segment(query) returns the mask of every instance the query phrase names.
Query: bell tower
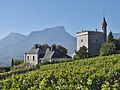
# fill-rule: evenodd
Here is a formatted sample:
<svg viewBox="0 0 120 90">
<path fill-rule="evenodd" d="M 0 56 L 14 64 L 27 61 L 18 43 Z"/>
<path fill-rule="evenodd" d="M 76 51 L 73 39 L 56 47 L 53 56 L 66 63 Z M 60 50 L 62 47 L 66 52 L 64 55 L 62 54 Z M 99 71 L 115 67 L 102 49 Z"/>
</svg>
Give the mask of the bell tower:
<svg viewBox="0 0 120 90">
<path fill-rule="evenodd" d="M 105 17 L 103 17 L 102 25 L 102 29 L 104 34 L 104 39 L 106 42 L 107 38 L 107 23 Z"/>
</svg>

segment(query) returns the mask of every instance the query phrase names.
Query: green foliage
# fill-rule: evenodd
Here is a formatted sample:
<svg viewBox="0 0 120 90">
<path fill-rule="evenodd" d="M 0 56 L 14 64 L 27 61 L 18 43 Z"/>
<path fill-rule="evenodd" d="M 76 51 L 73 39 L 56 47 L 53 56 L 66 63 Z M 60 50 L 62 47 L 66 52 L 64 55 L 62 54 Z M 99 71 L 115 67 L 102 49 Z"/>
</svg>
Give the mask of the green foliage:
<svg viewBox="0 0 120 90">
<path fill-rule="evenodd" d="M 14 60 L 14 65 L 19 65 L 24 63 L 24 60 Z"/>
<path fill-rule="evenodd" d="M 108 35 L 108 42 L 113 42 L 114 40 L 114 38 L 112 32 L 110 30 L 110 33 Z"/>
<path fill-rule="evenodd" d="M 75 53 L 76 55 L 72 58 L 76 59 L 80 59 L 88 57 L 88 55 L 87 48 L 85 46 L 83 46 L 81 47 L 80 48 L 77 52 L 76 50 Z"/>
<path fill-rule="evenodd" d="M 26 67 L 30 64 L 28 63 L 24 63 L 16 65 L 15 65 L 13 69 L 12 67 L 12 70 L 21 69 L 27 68 Z"/>
<path fill-rule="evenodd" d="M 120 53 L 120 39 L 114 39 L 113 43 L 115 44 L 116 48 L 116 53 Z"/>
<path fill-rule="evenodd" d="M 106 42 L 102 44 L 100 50 L 100 55 L 103 56 L 111 55 L 116 53 L 116 47 L 114 43 L 108 42 Z"/>
<path fill-rule="evenodd" d="M 34 71 L 29 72 L 25 73 L 16 74 L 15 76 L 13 73 L 10 79 L 9 77 L 4 80 L 1 80 L 0 83 L 0 90 L 120 90 L 120 55 L 113 55 L 111 56 L 104 56 L 86 59 L 83 60 L 83 59 L 70 62 L 66 62 L 54 64 L 49 64 L 41 66 L 40 68 Z"/>
<path fill-rule="evenodd" d="M 31 67 L 33 68 L 27 68 L 15 70 L 12 70 L 8 72 L 2 73 L 0 73 L 0 80 L 5 79 L 12 76 L 13 75 L 24 73 L 38 69 L 35 67 Z"/>
<path fill-rule="evenodd" d="M 1 66 L 0 69 L 0 73 L 6 72 L 10 71 L 11 67 L 12 66 Z"/>
<path fill-rule="evenodd" d="M 57 45 L 56 48 L 58 50 L 63 54 L 66 55 L 68 52 L 68 50 L 64 47 L 61 45 Z"/>
<path fill-rule="evenodd" d="M 14 59 L 12 57 L 11 64 L 12 68 L 14 65 Z"/>
<path fill-rule="evenodd" d="M 48 49 L 49 47 L 50 50 L 58 52 L 57 53 L 58 58 L 59 57 L 63 57 L 64 58 L 69 57 L 69 58 L 71 57 L 67 55 L 68 51 L 66 48 L 61 45 L 54 44 L 50 46 L 47 44 L 42 45 L 38 44 L 36 44 L 32 47 L 34 48 L 38 48 L 42 51 L 45 52 L 47 48 Z M 45 54 L 45 53 L 44 52 L 44 54 Z"/>
<path fill-rule="evenodd" d="M 62 55 L 67 55 L 68 51 L 66 48 L 61 45 L 58 45 L 55 44 L 51 45 L 51 50 L 60 52 Z"/>
<path fill-rule="evenodd" d="M 118 53 L 116 54 L 120 53 L 120 39 L 118 39 L 114 38 L 112 32 L 110 30 L 110 33 L 108 35 L 108 41 L 106 42 L 113 43 L 114 43 L 116 48 L 116 52 L 114 53 Z"/>
</svg>

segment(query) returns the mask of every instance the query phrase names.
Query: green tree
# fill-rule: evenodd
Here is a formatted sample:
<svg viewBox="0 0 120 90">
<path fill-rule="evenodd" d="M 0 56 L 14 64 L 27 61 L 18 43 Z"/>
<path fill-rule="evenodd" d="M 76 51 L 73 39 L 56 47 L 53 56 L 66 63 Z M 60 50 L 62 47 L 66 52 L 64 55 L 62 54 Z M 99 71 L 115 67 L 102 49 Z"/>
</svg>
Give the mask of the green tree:
<svg viewBox="0 0 120 90">
<path fill-rule="evenodd" d="M 108 42 L 113 42 L 114 40 L 114 38 L 112 32 L 110 31 L 108 35 Z"/>
<path fill-rule="evenodd" d="M 120 39 L 114 39 L 113 43 L 115 44 L 116 48 L 116 53 L 120 53 Z"/>
<path fill-rule="evenodd" d="M 11 65 L 13 68 L 14 64 L 14 59 L 12 58 Z"/>
<path fill-rule="evenodd" d="M 53 44 L 52 46 L 51 44 L 51 48 L 54 52 L 56 50 L 60 52 L 61 54 L 66 55 L 67 55 L 68 51 L 66 48 L 61 45 L 59 45 Z"/>
<path fill-rule="evenodd" d="M 75 54 L 73 58 L 76 59 L 78 59 L 87 58 L 88 56 L 87 48 L 84 46 L 80 47 L 81 48 L 77 51 L 75 51 L 76 56 Z"/>
<path fill-rule="evenodd" d="M 108 42 L 111 42 L 115 44 L 116 48 L 116 53 L 120 53 L 120 39 L 118 39 L 114 38 L 112 32 L 110 30 L 110 33 L 108 35 Z"/>
<path fill-rule="evenodd" d="M 66 48 L 61 45 L 57 45 L 56 48 L 57 49 L 62 53 L 62 54 L 67 55 L 68 51 Z"/>
<path fill-rule="evenodd" d="M 24 63 L 24 60 L 14 60 L 14 65 L 19 65 Z"/>
<path fill-rule="evenodd" d="M 100 55 L 103 56 L 111 55 L 116 53 L 116 47 L 114 43 L 110 42 L 106 42 L 102 44 L 100 50 Z"/>
</svg>

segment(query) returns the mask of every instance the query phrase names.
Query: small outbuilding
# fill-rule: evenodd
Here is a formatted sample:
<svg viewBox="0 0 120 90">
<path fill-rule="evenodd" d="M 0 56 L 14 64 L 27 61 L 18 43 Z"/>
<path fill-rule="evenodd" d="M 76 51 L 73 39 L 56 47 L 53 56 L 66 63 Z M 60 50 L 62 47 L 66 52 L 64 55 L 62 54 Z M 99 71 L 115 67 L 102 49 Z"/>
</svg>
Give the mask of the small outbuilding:
<svg viewBox="0 0 120 90">
<path fill-rule="evenodd" d="M 42 49 L 38 47 L 35 47 L 33 48 L 29 51 L 24 54 L 24 61 L 30 64 L 30 66 L 35 66 L 39 63 L 41 62 L 48 61 L 50 62 L 60 60 L 62 58 L 72 58 L 68 55 L 66 55 L 62 53 L 58 50 L 54 50 L 56 49 L 52 50 L 50 48 L 46 48 L 46 50 L 42 50 Z"/>
</svg>

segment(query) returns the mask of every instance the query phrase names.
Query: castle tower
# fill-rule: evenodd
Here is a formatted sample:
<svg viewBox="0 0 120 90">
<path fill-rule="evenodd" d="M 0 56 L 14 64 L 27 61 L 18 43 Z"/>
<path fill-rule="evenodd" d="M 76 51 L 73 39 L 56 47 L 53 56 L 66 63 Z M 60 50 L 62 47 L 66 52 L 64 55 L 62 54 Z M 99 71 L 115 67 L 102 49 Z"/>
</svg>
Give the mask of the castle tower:
<svg viewBox="0 0 120 90">
<path fill-rule="evenodd" d="M 107 39 L 107 23 L 105 17 L 103 17 L 102 26 L 102 28 L 104 35 L 105 40 L 104 38 L 105 42 Z"/>
</svg>

